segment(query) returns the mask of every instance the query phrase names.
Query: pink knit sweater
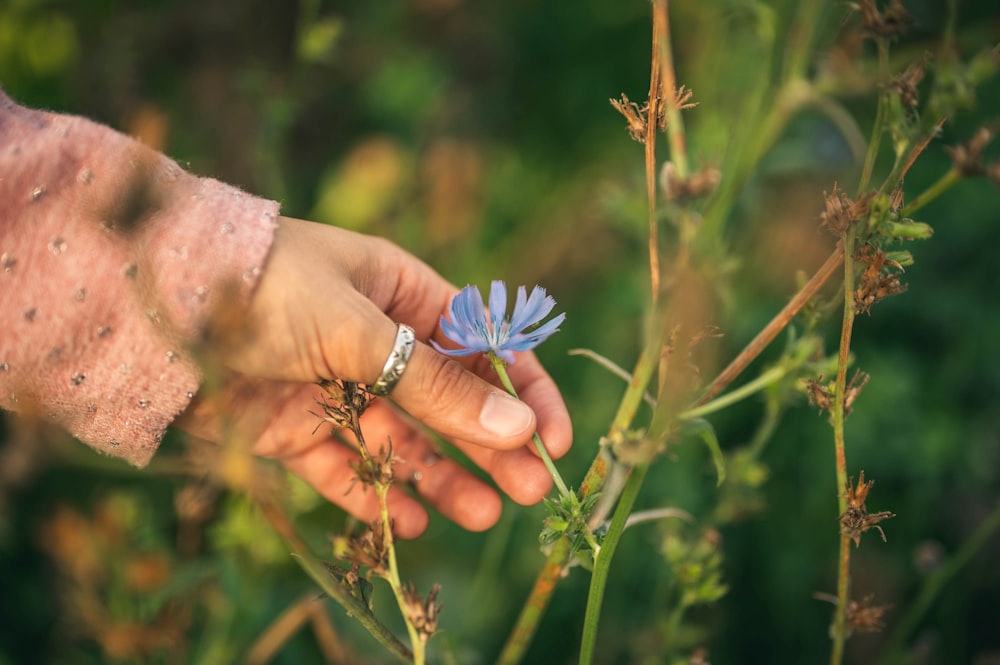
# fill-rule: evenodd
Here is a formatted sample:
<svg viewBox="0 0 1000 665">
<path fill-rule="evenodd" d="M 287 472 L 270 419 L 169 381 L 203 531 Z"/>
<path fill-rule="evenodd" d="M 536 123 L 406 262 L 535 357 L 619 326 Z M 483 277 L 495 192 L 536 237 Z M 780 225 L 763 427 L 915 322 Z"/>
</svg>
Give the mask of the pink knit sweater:
<svg viewBox="0 0 1000 665">
<path fill-rule="evenodd" d="M 142 466 L 149 461 L 169 424 L 184 410 L 199 387 L 199 374 L 184 347 L 205 324 L 214 306 L 234 293 L 245 304 L 261 274 L 277 224 L 278 204 L 249 196 L 222 183 L 189 175 L 171 160 L 110 129 L 78 117 L 29 110 L 14 103 L 0 89 L 0 408 L 54 421 L 94 448 Z"/>
</svg>

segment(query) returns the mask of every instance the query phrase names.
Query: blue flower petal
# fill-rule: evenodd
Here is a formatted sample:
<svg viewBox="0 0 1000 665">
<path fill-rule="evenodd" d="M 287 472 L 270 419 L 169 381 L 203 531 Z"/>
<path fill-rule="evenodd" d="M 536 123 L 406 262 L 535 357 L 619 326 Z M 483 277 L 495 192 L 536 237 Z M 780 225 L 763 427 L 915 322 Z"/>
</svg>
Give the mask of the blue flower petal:
<svg viewBox="0 0 1000 665">
<path fill-rule="evenodd" d="M 464 356 L 479 352 L 484 352 L 489 349 L 478 349 L 466 347 L 455 349 L 450 349 L 443 347 L 433 340 L 430 340 L 431 345 L 439 352 L 451 356 Z"/>
<path fill-rule="evenodd" d="M 523 313 L 525 309 L 527 299 L 525 286 L 519 286 L 517 290 L 516 302 L 512 312 L 510 325 L 512 333 L 519 332 L 523 326 L 520 321 L 523 317 Z"/>
<path fill-rule="evenodd" d="M 563 313 L 528 333 L 520 333 L 511 337 L 506 347 L 518 351 L 528 350 L 535 347 L 557 331 L 559 326 L 565 319 L 565 313 Z"/>
<path fill-rule="evenodd" d="M 491 285 L 489 300 L 489 310 L 491 325 L 491 339 L 495 342 L 499 342 L 504 332 L 503 326 L 506 315 L 507 297 L 507 293 L 505 283 L 501 280 L 494 280 Z"/>
<path fill-rule="evenodd" d="M 481 294 L 477 288 L 471 285 L 465 287 L 453 300 L 450 308 L 453 322 L 458 328 L 468 331 L 475 331 L 477 326 L 484 320 L 484 313 Z"/>
<path fill-rule="evenodd" d="M 516 299 L 511 315 L 507 318 L 507 291 L 505 283 L 495 279 L 491 284 L 488 315 L 480 291 L 474 286 L 467 286 L 455 296 L 449 306 L 449 318 L 441 316 L 440 329 L 445 337 L 461 348 L 447 349 L 432 340 L 431 344 L 440 352 L 453 356 L 460 356 L 475 353 L 492 353 L 512 364 L 515 359 L 514 352 L 530 350 L 553 334 L 565 319 L 565 314 L 560 314 L 546 323 L 541 323 L 557 303 L 543 288 L 536 286 L 528 293 L 524 286 L 518 287 Z"/>
<path fill-rule="evenodd" d="M 536 324 L 549 314 L 555 305 L 555 300 L 547 295 L 545 290 L 540 287 L 535 287 L 527 298 L 520 311 L 515 310 L 512 317 L 511 326 L 513 332 L 518 333 L 530 326 Z"/>
</svg>

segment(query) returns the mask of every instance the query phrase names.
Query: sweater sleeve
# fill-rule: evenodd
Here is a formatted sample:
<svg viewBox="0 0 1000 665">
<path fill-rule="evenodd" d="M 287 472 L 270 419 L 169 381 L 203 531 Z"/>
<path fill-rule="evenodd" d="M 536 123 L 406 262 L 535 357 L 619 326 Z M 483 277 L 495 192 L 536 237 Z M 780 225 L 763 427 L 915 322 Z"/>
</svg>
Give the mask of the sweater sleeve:
<svg viewBox="0 0 1000 665">
<path fill-rule="evenodd" d="M 140 466 L 149 462 L 169 424 L 187 407 L 199 386 L 200 374 L 188 350 L 223 304 L 229 313 L 247 304 L 266 261 L 277 223 L 278 204 L 253 197 L 220 182 L 187 174 L 175 162 L 117 132 L 82 118 L 30 110 L 13 103 L 0 89 L 0 408 L 56 422 L 92 447 Z"/>
</svg>

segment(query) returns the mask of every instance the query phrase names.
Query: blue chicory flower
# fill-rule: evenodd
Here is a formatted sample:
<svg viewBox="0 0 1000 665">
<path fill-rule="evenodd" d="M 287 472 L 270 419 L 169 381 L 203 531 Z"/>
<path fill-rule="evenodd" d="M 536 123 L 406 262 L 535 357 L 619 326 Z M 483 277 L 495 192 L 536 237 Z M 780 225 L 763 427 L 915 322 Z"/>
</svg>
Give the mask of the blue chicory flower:
<svg viewBox="0 0 1000 665">
<path fill-rule="evenodd" d="M 440 323 L 442 331 L 446 337 L 459 345 L 459 349 L 446 349 L 431 340 L 437 350 L 448 355 L 461 356 L 477 353 L 492 353 L 509 363 L 515 362 L 513 352 L 530 350 L 552 335 L 565 318 L 564 312 L 541 325 L 537 325 L 551 312 L 556 302 L 542 287 L 534 286 L 529 297 L 524 286 L 518 287 L 516 301 L 510 317 L 506 318 L 507 300 L 507 290 L 504 281 L 493 280 L 489 297 L 489 315 L 486 314 L 482 297 L 478 287 L 466 286 L 452 301 L 449 308 L 451 321 L 442 316 Z"/>
</svg>

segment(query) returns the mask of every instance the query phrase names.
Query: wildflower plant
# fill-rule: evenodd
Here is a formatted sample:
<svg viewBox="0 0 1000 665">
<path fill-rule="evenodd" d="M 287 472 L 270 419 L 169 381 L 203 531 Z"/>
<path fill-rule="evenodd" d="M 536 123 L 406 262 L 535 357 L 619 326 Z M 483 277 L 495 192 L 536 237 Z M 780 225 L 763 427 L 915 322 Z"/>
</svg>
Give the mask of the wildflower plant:
<svg viewBox="0 0 1000 665">
<path fill-rule="evenodd" d="M 775 478 L 764 452 L 786 414 L 797 404 L 830 423 L 819 441 L 800 442 L 829 456 L 829 472 L 808 483 L 826 496 L 826 518 L 817 520 L 830 547 L 815 566 L 835 571 L 835 590 L 811 594 L 832 606 L 828 646 L 830 665 L 849 661 L 848 640 L 869 632 L 888 631 L 880 665 L 907 662 L 906 646 L 926 620 L 936 597 L 1000 528 L 1000 505 L 978 525 L 965 543 L 923 579 L 915 601 L 886 603 L 862 586 L 873 576 L 856 574 L 857 551 L 899 542 L 891 503 L 855 461 L 866 448 L 849 444 L 848 418 L 873 411 L 870 399 L 885 373 L 864 366 L 870 357 L 852 347 L 856 327 L 881 316 L 885 300 L 919 292 L 905 283 L 922 269 L 920 242 L 933 239 L 932 224 L 919 218 L 925 207 L 963 180 L 982 176 L 1000 185 L 1000 164 L 990 159 L 994 128 L 958 129 L 967 139 L 955 146 L 936 146 L 945 125 L 1000 68 L 996 45 L 961 60 L 953 21 L 958 1 L 950 0 L 941 54 L 909 58 L 896 44 L 914 24 L 904 1 L 708 3 L 750 21 L 761 65 L 738 91 L 684 63 L 696 86 L 677 80 L 671 18 L 691 21 L 693 5 L 653 0 L 634 12 L 652 11 L 648 91 L 613 97 L 605 122 L 622 124 L 622 144 L 636 149 L 635 171 L 643 174 L 641 191 L 620 195 L 628 204 L 608 205 L 618 232 L 637 236 L 645 254 L 642 275 L 642 318 L 633 332 L 636 350 L 625 368 L 594 349 L 574 349 L 570 354 L 593 361 L 609 377 L 600 390 L 621 395 L 607 428 L 574 443 L 573 454 L 592 461 L 580 480 L 567 483 L 536 433 L 532 443 L 554 480 L 536 550 L 517 560 L 539 559 L 536 578 L 495 659 L 502 665 L 538 661 L 529 652 L 560 583 L 570 575 L 589 576 L 578 649 L 566 649 L 564 634 L 558 638 L 561 662 L 611 662 L 609 643 L 627 630 L 601 631 L 601 621 L 621 592 L 608 577 L 624 538 L 634 536 L 661 568 L 654 599 L 638 610 L 647 621 L 642 644 L 628 644 L 630 661 L 707 664 L 713 640 L 700 609 L 721 602 L 740 585 L 726 576 L 735 559 L 727 526 L 766 513 L 791 521 L 797 509 L 770 505 L 765 491 Z M 376 492 L 379 517 L 330 535 L 329 522 L 308 516 L 312 543 L 300 531 L 295 486 L 251 455 L 245 441 L 237 440 L 209 460 L 190 455 L 169 468 L 188 482 L 178 497 L 180 556 L 173 562 L 164 543 L 144 558 L 131 602 L 104 602 L 117 581 L 108 562 L 127 556 L 110 537 L 81 549 L 82 513 L 63 513 L 49 526 L 58 547 L 49 553 L 90 614 L 100 618 L 116 607 L 145 607 L 164 624 L 139 631 L 136 653 L 114 653 L 105 625 L 84 630 L 112 658 L 152 659 L 165 648 L 163 636 L 179 639 L 202 612 L 172 611 L 170 589 L 208 585 L 212 576 L 230 585 L 206 595 L 203 611 L 229 601 L 234 627 L 239 597 L 266 597 L 261 580 L 205 573 L 196 557 L 198 535 L 217 509 L 225 512 L 212 536 L 231 553 L 239 548 L 277 567 L 291 555 L 326 597 L 309 592 L 253 641 L 245 658 L 212 642 L 201 661 L 267 663 L 293 631 L 288 624 L 312 625 L 328 662 L 374 662 L 342 652 L 332 616 L 322 606 L 329 597 L 364 628 L 395 662 L 467 662 L 487 662 L 482 632 L 469 639 L 450 627 L 451 588 L 430 583 L 424 596 L 402 574 L 387 501 L 397 465 L 391 441 L 367 442 L 360 417 L 376 398 L 359 383 L 326 381 L 317 386 L 316 425 L 342 431 L 360 454 L 348 492 Z M 735 253 L 732 231 L 747 189 L 758 195 L 764 161 L 797 116 L 809 112 L 827 119 L 852 151 L 858 171 L 814 183 L 812 215 L 799 220 L 824 246 L 815 271 L 796 280 L 795 291 L 757 332 L 726 320 L 746 256 Z M 485 355 L 506 390 L 516 397 L 507 366 L 582 317 L 556 312 L 556 301 L 541 286 L 512 288 L 494 279 L 485 298 L 475 285 L 461 289 L 438 324 L 447 342 L 433 346 L 447 356 Z M 715 432 L 714 417 L 753 397 L 760 417 L 741 442 Z M 913 165 L 932 149 L 948 155 L 951 164 L 927 187 L 911 177 Z M 867 90 L 877 102 L 867 139 L 843 99 Z M 682 504 L 673 486 L 680 477 L 705 500 L 695 508 Z M 510 584 L 499 555 L 484 555 L 480 568 Z M 718 348 L 748 332 L 749 341 L 724 365 Z M 380 618 L 386 607 L 374 601 L 387 585 L 395 601 L 391 622 Z M 769 262 L 785 253 L 779 231 L 766 239 Z M 683 45 L 688 55 L 705 43 L 715 52 L 721 42 L 692 35 Z M 310 37 L 341 33 L 339 18 Z M 851 31 L 845 42 L 829 42 L 826 30 Z M 500 527 L 491 536 L 508 549 L 508 533 Z M 404 625 L 409 643 L 395 637 L 392 624 Z M 699 474 L 677 460 L 697 457 Z M 394 169 L 407 160 L 387 150 Z M 614 182 L 624 190 L 631 181 L 628 173 Z M 725 122 L 729 104 L 740 122 Z M 321 538 L 327 557 L 314 554 Z"/>
<path fill-rule="evenodd" d="M 462 356 L 479 353 L 511 363 L 516 361 L 514 352 L 532 350 L 558 330 L 566 317 L 565 313 L 561 313 L 542 324 L 555 306 L 555 301 L 542 287 L 534 286 L 529 296 L 524 286 L 518 286 L 516 301 L 509 318 L 507 314 L 508 295 L 505 283 L 500 280 L 493 280 L 489 295 L 489 314 L 485 309 L 481 293 L 476 286 L 466 286 L 456 295 L 449 306 L 450 319 L 441 316 L 440 327 L 445 336 L 459 346 L 455 349 L 444 348 L 432 339 L 433 346 L 442 353 L 453 356 Z"/>
<path fill-rule="evenodd" d="M 514 397 L 518 396 L 507 372 L 507 365 L 516 361 L 515 352 L 532 350 L 556 332 L 567 316 L 561 313 L 544 322 L 557 303 L 542 287 L 534 286 L 529 295 L 525 286 L 519 286 L 513 310 L 507 317 L 508 295 L 506 285 L 501 279 L 491 283 L 488 313 L 480 292 L 475 286 L 466 286 L 453 299 L 449 307 L 449 318 L 441 317 L 440 326 L 444 335 L 459 346 L 453 349 L 443 347 L 432 340 L 434 347 L 446 355 L 461 356 L 482 353 L 487 357 L 505 389 Z M 559 493 L 557 500 L 545 501 L 550 514 L 540 538 L 543 544 L 551 543 L 556 537 L 570 535 L 579 543 L 586 541 L 595 556 L 600 546 L 586 523 L 586 517 L 598 497 L 593 496 L 582 502 L 567 486 L 538 434 L 533 433 L 533 444 L 549 472 Z"/>
</svg>

